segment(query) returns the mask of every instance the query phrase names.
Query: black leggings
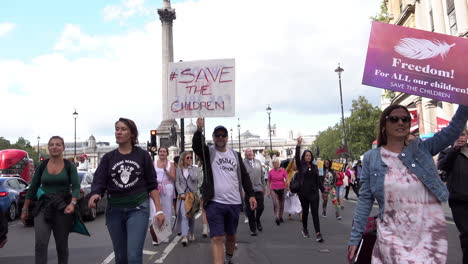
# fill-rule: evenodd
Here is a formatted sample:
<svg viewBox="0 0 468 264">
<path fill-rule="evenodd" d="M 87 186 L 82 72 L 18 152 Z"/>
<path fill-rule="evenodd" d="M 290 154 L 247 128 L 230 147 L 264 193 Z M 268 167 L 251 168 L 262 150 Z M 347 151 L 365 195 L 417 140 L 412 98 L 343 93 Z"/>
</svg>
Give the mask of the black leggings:
<svg viewBox="0 0 468 264">
<path fill-rule="evenodd" d="M 307 222 L 308 220 L 309 206 L 311 209 L 311 213 L 314 224 L 314 228 L 316 233 L 319 233 L 320 231 L 319 212 L 318 214 L 319 206 L 319 198 L 318 194 L 315 195 L 307 197 L 305 196 L 299 195 L 300 203 L 301 201 L 302 213 L 302 220 L 303 228 L 304 230 L 308 230 L 307 226 L 308 226 Z"/>
</svg>

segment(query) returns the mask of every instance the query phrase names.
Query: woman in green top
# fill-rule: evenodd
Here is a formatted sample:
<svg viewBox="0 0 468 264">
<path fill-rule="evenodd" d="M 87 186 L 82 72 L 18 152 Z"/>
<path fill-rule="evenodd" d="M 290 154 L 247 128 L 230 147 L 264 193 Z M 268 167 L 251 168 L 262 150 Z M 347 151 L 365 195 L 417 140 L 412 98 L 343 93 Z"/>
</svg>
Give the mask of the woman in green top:
<svg viewBox="0 0 468 264">
<path fill-rule="evenodd" d="M 22 209 L 21 218 L 24 224 L 28 217 L 31 200 L 38 198 L 36 204 L 34 221 L 35 225 L 35 264 L 47 264 L 47 259 L 48 245 L 51 232 L 53 232 L 54 236 L 59 264 L 63 264 L 68 263 L 68 238 L 73 222 L 73 215 L 79 194 L 80 185 L 76 167 L 70 162 L 63 159 L 63 154 L 65 146 L 63 138 L 56 136 L 52 136 L 48 143 L 48 147 L 50 158 L 42 163 L 39 167 L 44 166 L 43 169 L 37 169 L 34 175 Z"/>
</svg>

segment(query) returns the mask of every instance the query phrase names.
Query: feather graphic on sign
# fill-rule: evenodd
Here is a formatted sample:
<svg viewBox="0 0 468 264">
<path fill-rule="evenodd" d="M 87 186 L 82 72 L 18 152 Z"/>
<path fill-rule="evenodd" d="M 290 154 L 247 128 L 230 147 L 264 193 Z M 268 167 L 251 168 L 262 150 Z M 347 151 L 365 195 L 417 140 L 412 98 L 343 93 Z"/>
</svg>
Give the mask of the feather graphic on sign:
<svg viewBox="0 0 468 264">
<path fill-rule="evenodd" d="M 433 58 L 440 55 L 443 59 L 455 44 L 450 45 L 443 41 L 436 40 L 432 41 L 424 39 L 408 38 L 402 38 L 394 48 L 395 51 L 401 55 L 407 58 L 421 60 Z"/>
</svg>

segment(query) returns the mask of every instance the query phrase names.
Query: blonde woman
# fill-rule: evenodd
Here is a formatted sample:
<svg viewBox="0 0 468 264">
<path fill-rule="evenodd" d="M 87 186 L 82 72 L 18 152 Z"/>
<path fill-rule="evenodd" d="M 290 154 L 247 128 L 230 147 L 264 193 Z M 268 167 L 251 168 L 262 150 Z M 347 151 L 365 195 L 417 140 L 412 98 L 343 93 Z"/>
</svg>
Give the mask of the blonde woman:
<svg viewBox="0 0 468 264">
<path fill-rule="evenodd" d="M 288 190 L 286 194 L 285 201 L 285 212 L 289 214 L 288 219 L 292 221 L 292 214 L 298 214 L 300 221 L 302 221 L 302 209 L 300 201 L 297 195 L 292 193 Z M 297 167 L 294 159 L 291 159 L 291 160 L 286 168 L 286 171 L 288 175 L 288 187 L 294 176 L 297 171 Z"/>
<path fill-rule="evenodd" d="M 193 160 L 191 152 L 183 152 L 180 157 L 178 167 L 176 170 L 176 187 L 178 194 L 176 209 L 177 218 L 180 222 L 181 228 L 181 234 L 182 238 L 181 242 L 183 246 L 187 246 L 189 241 L 195 241 L 194 230 L 195 219 L 187 217 L 185 208 L 184 203 L 186 196 L 188 192 L 196 193 L 198 190 L 198 168 L 193 166 Z"/>
<path fill-rule="evenodd" d="M 287 174 L 285 169 L 280 167 L 280 160 L 276 157 L 272 160 L 273 168 L 269 173 L 268 178 L 268 186 L 267 193 L 272 197 L 274 207 L 274 211 L 276 218 L 275 222 L 278 225 L 283 222 L 284 202 L 285 193 L 285 189 L 288 188 L 287 181 Z"/>
</svg>

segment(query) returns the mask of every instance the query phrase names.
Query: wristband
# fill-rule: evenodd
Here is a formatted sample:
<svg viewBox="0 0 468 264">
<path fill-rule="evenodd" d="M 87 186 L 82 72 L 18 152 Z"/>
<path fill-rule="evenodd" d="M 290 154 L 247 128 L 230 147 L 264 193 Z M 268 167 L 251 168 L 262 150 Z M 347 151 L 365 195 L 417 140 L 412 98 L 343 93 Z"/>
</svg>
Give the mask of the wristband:
<svg viewBox="0 0 468 264">
<path fill-rule="evenodd" d="M 22 209 L 22 212 L 28 212 L 28 209 Z"/>
<path fill-rule="evenodd" d="M 76 205 L 77 203 L 77 201 L 73 201 L 72 199 L 71 204 Z"/>
<path fill-rule="evenodd" d="M 160 214 L 164 214 L 164 212 L 162 211 L 157 211 L 155 215 L 156 216 Z"/>
</svg>

